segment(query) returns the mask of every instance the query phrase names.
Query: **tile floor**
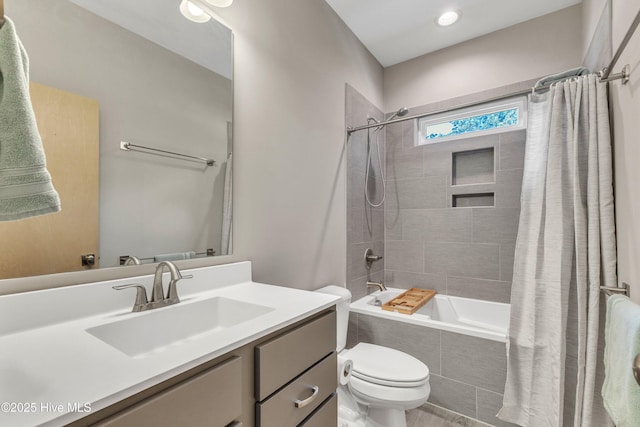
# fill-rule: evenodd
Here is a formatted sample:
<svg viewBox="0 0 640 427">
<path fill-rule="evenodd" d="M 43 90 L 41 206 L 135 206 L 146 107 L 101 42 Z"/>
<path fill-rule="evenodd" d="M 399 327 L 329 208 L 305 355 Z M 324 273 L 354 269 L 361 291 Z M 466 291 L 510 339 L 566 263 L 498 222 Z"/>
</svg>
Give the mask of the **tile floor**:
<svg viewBox="0 0 640 427">
<path fill-rule="evenodd" d="M 407 412 L 407 427 L 490 427 L 490 425 L 481 422 L 447 410 L 428 403 L 420 407 Z"/>
</svg>

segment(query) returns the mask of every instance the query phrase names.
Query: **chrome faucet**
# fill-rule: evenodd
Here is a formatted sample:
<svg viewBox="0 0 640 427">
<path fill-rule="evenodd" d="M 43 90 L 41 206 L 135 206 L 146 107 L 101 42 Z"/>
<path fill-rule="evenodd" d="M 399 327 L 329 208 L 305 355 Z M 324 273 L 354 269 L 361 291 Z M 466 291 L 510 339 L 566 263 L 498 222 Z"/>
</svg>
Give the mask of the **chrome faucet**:
<svg viewBox="0 0 640 427">
<path fill-rule="evenodd" d="M 383 282 L 381 281 L 379 282 L 367 281 L 367 286 L 368 288 L 373 287 L 377 287 L 381 292 L 383 291 L 387 291 L 387 289 Z"/>
<path fill-rule="evenodd" d="M 137 312 L 144 311 L 176 304 L 180 302 L 177 291 L 177 282 L 182 279 L 192 278 L 192 275 L 182 275 L 177 267 L 171 261 L 163 261 L 157 265 L 154 277 L 151 300 L 149 302 L 147 298 L 146 288 L 140 284 L 131 284 L 114 286 L 113 289 L 120 290 L 134 287 L 137 291 L 136 298 L 132 311 Z M 169 270 L 171 276 L 166 297 L 164 295 L 162 279 L 165 268 Z"/>
</svg>

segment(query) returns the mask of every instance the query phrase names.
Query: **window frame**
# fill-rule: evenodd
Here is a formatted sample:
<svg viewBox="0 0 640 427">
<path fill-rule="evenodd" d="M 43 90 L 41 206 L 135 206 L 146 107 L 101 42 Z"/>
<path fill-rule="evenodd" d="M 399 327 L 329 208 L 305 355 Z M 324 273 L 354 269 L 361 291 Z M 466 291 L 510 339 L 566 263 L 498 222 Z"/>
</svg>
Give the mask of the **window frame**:
<svg viewBox="0 0 640 427">
<path fill-rule="evenodd" d="M 525 95 L 477 105 L 418 118 L 416 121 L 417 130 L 415 144 L 416 146 L 433 144 L 466 138 L 525 129 L 527 126 L 527 96 Z M 470 118 L 510 110 L 514 108 L 518 110 L 518 122 L 513 125 L 500 126 L 487 129 L 474 130 L 462 133 L 428 139 L 422 134 L 426 127 L 462 119 Z"/>
</svg>

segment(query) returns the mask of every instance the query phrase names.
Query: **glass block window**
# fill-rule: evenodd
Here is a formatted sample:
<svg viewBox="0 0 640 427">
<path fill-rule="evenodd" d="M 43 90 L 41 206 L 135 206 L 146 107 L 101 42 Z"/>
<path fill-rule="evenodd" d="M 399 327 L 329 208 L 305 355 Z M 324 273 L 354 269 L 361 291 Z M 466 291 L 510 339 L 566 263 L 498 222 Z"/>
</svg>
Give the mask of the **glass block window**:
<svg viewBox="0 0 640 427">
<path fill-rule="evenodd" d="M 451 112 L 423 117 L 417 120 L 418 130 L 417 134 L 418 138 L 417 145 L 435 143 L 468 137 L 526 128 L 526 97 L 520 97 L 515 99 L 505 100 L 488 104 L 484 104 Z"/>
</svg>

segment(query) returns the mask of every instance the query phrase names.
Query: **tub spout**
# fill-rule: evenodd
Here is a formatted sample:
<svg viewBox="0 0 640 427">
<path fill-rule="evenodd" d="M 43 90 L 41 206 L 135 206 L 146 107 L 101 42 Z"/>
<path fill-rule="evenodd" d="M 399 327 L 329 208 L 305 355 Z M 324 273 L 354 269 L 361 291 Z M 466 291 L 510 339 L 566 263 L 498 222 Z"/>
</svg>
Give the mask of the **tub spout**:
<svg viewBox="0 0 640 427">
<path fill-rule="evenodd" d="M 379 282 L 367 281 L 367 286 L 368 288 L 372 287 L 376 287 L 382 292 L 388 290 L 382 281 Z"/>
</svg>

